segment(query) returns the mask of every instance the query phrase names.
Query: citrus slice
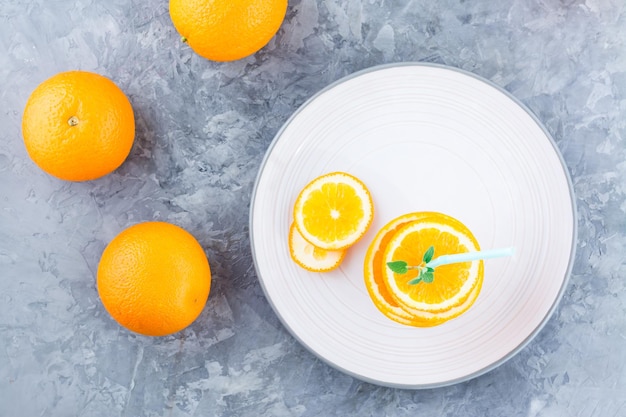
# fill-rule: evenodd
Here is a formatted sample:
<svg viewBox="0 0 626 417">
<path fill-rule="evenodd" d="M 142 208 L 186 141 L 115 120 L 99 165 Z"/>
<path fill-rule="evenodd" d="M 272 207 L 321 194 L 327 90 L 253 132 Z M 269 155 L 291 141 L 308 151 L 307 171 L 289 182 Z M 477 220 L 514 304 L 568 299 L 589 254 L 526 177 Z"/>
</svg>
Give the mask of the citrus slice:
<svg viewBox="0 0 626 417">
<path fill-rule="evenodd" d="M 294 207 L 294 221 L 297 228 L 304 239 L 316 247 L 327 250 L 342 250 L 354 244 L 365 234 L 372 222 L 374 209 L 371 194 L 363 182 L 351 175 L 344 172 L 334 172 L 316 178 L 304 187 L 297 198 Z"/>
<path fill-rule="evenodd" d="M 414 313 L 412 325 L 419 327 L 429 327 L 438 325 L 457 317 L 469 309 L 475 302 L 481 290 L 483 281 L 481 276 L 481 278 L 471 291 L 468 297 L 460 304 L 440 312 L 418 311 Z"/>
<path fill-rule="evenodd" d="M 400 216 L 390 221 L 382 227 L 372 241 L 365 255 L 364 268 L 365 285 L 371 299 L 380 312 L 390 319 L 404 325 L 419 327 L 429 327 L 441 324 L 465 312 L 475 301 L 482 286 L 482 279 L 474 288 L 465 302 L 448 310 L 438 312 L 418 311 L 409 312 L 400 306 L 389 292 L 384 281 L 383 270 L 383 254 L 389 242 L 396 232 L 404 226 L 412 221 L 424 219 L 430 216 L 438 216 L 438 213 L 430 212 L 415 212 Z"/>
<path fill-rule="evenodd" d="M 422 320 L 418 319 L 412 314 L 401 308 L 388 291 L 387 286 L 384 282 L 382 258 L 386 247 L 390 240 L 399 228 L 411 221 L 425 217 L 429 213 L 423 212 L 416 212 L 403 215 L 390 221 L 380 229 L 370 244 L 366 253 L 364 261 L 364 275 L 365 285 L 371 299 L 380 312 L 392 320 L 405 325 L 422 325 L 427 324 Z"/>
<path fill-rule="evenodd" d="M 298 231 L 293 222 L 289 231 L 289 248 L 291 259 L 304 269 L 314 272 L 326 272 L 335 269 L 340 265 L 346 254 L 346 250 L 333 251 L 329 251 L 322 249 L 316 247 L 305 240 Z"/>
<path fill-rule="evenodd" d="M 412 314 L 421 315 L 425 312 L 438 313 L 448 311 L 459 306 L 463 306 L 477 286 L 482 285 L 483 273 L 483 261 L 476 261 L 443 265 L 436 268 L 433 283 L 421 282 L 417 284 L 408 284 L 411 280 L 417 277 L 418 271 L 413 269 L 404 274 L 396 273 L 386 266 L 388 262 L 402 260 L 413 266 L 421 266 L 423 256 L 430 246 L 434 247 L 435 258 L 443 255 L 461 253 L 479 250 L 479 245 L 470 230 L 459 221 L 449 216 L 439 213 L 433 213 L 421 219 L 411 221 L 401 227 L 391 238 L 384 251 L 382 263 L 383 267 L 383 278 L 389 292 L 400 307 Z"/>
</svg>

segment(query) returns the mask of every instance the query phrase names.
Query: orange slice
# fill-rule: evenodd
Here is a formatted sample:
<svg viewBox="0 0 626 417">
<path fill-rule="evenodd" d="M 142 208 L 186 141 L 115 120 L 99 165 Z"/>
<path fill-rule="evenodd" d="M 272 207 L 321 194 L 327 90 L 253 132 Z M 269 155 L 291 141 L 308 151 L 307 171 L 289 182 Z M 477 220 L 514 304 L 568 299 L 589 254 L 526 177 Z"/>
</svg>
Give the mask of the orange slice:
<svg viewBox="0 0 626 417">
<path fill-rule="evenodd" d="M 386 266 L 388 262 L 400 260 L 406 261 L 410 265 L 420 265 L 424 254 L 430 246 L 434 247 L 435 258 L 442 255 L 460 253 L 479 250 L 479 245 L 472 233 L 459 221 L 449 216 L 439 213 L 434 213 L 421 219 L 412 221 L 402 226 L 392 237 L 386 247 L 383 256 L 383 278 L 392 297 L 404 310 L 417 315 L 427 312 L 435 314 L 448 311 L 465 304 L 477 286 L 482 285 L 483 273 L 483 261 L 477 261 L 443 265 L 436 268 L 434 281 L 430 283 L 421 282 L 413 285 L 408 283 L 419 274 L 415 269 L 405 274 L 397 274 Z"/>
<path fill-rule="evenodd" d="M 329 251 L 315 247 L 304 239 L 298 231 L 294 224 L 291 224 L 289 234 L 289 248 L 291 259 L 304 269 L 314 272 L 326 272 L 337 268 L 341 263 L 346 254 L 346 250 L 334 251 Z"/>
<path fill-rule="evenodd" d="M 384 282 L 382 258 L 386 247 L 390 240 L 398 229 L 409 222 L 415 220 L 425 217 L 429 213 L 423 212 L 416 212 L 403 215 L 392 220 L 380 229 L 370 244 L 366 253 L 364 263 L 364 275 L 365 285 L 370 297 L 377 309 L 389 318 L 399 323 L 407 325 L 423 325 L 427 324 L 422 320 L 417 318 L 412 314 L 401 308 L 388 291 L 387 286 Z"/>
<path fill-rule="evenodd" d="M 433 313 L 428 311 L 414 311 L 410 312 L 401 307 L 390 293 L 384 280 L 383 268 L 387 268 L 383 263 L 383 254 L 389 242 L 397 231 L 410 222 L 434 216 L 439 217 L 440 213 L 428 212 L 415 212 L 400 216 L 390 221 L 382 227 L 372 241 L 365 255 L 364 272 L 365 286 L 374 304 L 378 310 L 390 319 L 401 324 L 419 327 L 429 327 L 441 324 L 465 312 L 476 300 L 482 286 L 482 278 L 472 291 L 466 300 L 461 304 L 448 310 Z"/>
<path fill-rule="evenodd" d="M 317 248 L 328 250 L 342 250 L 356 243 L 365 233 L 371 224 L 374 212 L 371 194 L 365 185 L 357 178 L 344 172 L 333 172 L 316 178 L 304 187 L 297 198 L 294 207 L 294 221 L 297 228 L 303 238 Z"/>
<path fill-rule="evenodd" d="M 438 325 L 457 317 L 469 309 L 473 305 L 477 298 L 482 287 L 482 277 L 471 291 L 468 297 L 462 303 L 444 311 L 435 313 L 426 311 L 419 311 L 414 313 L 414 326 L 427 327 Z"/>
</svg>

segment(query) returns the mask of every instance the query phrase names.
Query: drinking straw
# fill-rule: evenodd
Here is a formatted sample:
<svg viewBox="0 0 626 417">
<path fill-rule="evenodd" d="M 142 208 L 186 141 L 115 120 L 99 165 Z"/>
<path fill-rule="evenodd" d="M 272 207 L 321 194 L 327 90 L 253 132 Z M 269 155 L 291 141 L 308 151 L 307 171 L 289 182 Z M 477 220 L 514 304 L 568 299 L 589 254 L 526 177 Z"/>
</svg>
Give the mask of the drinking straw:
<svg viewBox="0 0 626 417">
<path fill-rule="evenodd" d="M 479 251 L 462 253 L 458 254 L 444 255 L 438 257 L 426 264 L 426 267 L 434 268 L 443 265 L 455 263 L 470 262 L 470 261 L 490 259 L 514 255 L 516 248 L 510 247 L 508 248 L 503 248 Z"/>
</svg>

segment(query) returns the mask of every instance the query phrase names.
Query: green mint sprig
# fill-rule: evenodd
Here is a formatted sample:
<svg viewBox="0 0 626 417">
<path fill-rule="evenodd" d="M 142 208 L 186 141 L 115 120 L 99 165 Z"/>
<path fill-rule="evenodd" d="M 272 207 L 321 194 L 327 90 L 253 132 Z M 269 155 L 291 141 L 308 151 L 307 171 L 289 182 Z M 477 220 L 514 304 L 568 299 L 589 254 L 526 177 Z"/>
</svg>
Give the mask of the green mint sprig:
<svg viewBox="0 0 626 417">
<path fill-rule="evenodd" d="M 398 261 L 388 262 L 387 265 L 392 271 L 398 274 L 406 274 L 410 269 L 418 270 L 418 276 L 407 283 L 410 285 L 414 285 L 420 282 L 431 283 L 434 281 L 434 268 L 428 266 L 427 264 L 433 259 L 434 253 L 434 247 L 430 246 L 423 256 L 421 265 L 415 266 L 409 266 L 407 262 L 403 261 Z"/>
</svg>

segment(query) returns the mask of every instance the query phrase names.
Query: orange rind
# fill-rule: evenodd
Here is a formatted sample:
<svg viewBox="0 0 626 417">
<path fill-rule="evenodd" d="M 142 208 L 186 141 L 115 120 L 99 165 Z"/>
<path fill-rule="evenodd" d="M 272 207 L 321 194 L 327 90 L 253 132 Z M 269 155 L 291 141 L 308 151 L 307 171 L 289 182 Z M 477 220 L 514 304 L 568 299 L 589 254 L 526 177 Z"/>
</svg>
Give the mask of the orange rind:
<svg viewBox="0 0 626 417">
<path fill-rule="evenodd" d="M 336 269 L 340 265 L 346 254 L 346 250 L 332 251 L 328 251 L 314 246 L 304 239 L 292 222 L 289 233 L 289 250 L 292 260 L 301 267 L 312 272 L 327 272 Z"/>
</svg>

